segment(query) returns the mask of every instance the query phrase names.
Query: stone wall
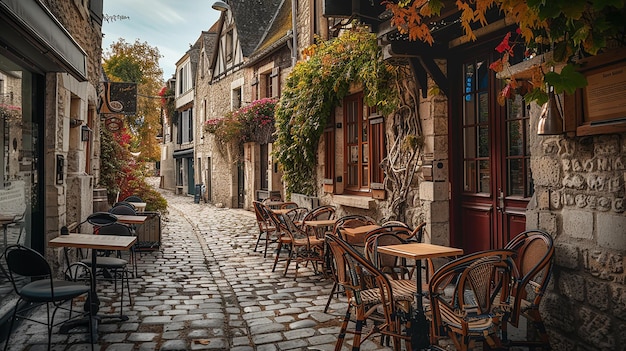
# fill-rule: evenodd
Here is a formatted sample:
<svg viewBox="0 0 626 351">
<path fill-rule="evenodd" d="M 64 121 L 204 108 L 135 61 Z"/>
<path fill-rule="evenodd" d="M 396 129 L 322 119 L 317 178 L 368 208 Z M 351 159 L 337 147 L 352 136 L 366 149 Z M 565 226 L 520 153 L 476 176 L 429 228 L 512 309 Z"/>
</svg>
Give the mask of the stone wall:
<svg viewBox="0 0 626 351">
<path fill-rule="evenodd" d="M 553 282 L 544 300 L 544 314 L 552 339 L 552 346 L 558 350 L 623 350 L 626 343 L 626 277 L 623 259 L 626 249 L 626 218 L 624 211 L 626 164 L 626 134 L 575 137 L 548 137 L 536 136 L 532 146 L 532 169 L 536 192 L 537 207 L 529 211 L 529 219 L 534 218 L 536 223 L 526 223 L 530 227 L 536 225 L 549 231 L 555 238 L 556 255 Z"/>
</svg>

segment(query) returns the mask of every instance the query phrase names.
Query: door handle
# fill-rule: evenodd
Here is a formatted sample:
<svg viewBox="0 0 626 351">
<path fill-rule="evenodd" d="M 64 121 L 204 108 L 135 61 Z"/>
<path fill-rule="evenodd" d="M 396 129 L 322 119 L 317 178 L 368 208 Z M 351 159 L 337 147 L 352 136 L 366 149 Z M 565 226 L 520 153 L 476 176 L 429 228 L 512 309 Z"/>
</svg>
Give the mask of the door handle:
<svg viewBox="0 0 626 351">
<path fill-rule="evenodd" d="M 505 203 L 504 202 L 504 194 L 501 188 L 498 188 L 498 209 L 500 212 L 504 212 Z"/>
</svg>

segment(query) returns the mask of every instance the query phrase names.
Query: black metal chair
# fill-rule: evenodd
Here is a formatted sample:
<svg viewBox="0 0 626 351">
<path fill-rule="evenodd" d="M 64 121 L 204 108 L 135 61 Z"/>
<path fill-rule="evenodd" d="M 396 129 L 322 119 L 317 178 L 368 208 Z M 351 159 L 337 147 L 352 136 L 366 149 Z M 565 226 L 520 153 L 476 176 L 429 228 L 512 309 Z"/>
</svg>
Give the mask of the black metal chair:
<svg viewBox="0 0 626 351">
<path fill-rule="evenodd" d="M 129 206 L 124 204 L 117 204 L 119 205 L 113 207 L 108 211 L 113 214 L 124 215 L 136 215 L 137 213 L 136 209 L 132 206 Z"/>
<path fill-rule="evenodd" d="M 91 279 L 76 281 L 78 268 L 81 277 L 89 276 L 90 272 L 89 267 L 81 263 L 76 263 L 66 269 L 65 276 L 75 281 L 54 279 L 49 264 L 41 254 L 27 247 L 19 245 L 11 245 L 5 251 L 5 257 L 8 273 L 8 277 L 18 298 L 12 316 L 4 351 L 8 349 L 9 342 L 15 319 L 19 318 L 46 325 L 48 330 L 48 350 L 50 350 L 51 344 L 52 328 L 61 323 L 54 324 L 54 319 L 58 309 L 68 310 L 70 314 L 69 319 L 73 319 L 72 314 L 72 300 L 82 295 L 90 295 L 90 286 L 85 283 L 91 281 Z M 28 313 L 34 308 L 44 304 L 46 305 L 47 318 L 45 322 L 31 318 Z M 94 335 L 91 333 L 93 329 L 91 323 L 93 315 L 88 308 L 90 325 L 89 326 L 90 338 L 93 350 Z M 62 305 L 69 301 L 69 308 Z M 51 315 L 50 303 L 54 308 Z M 76 317 L 83 316 L 79 312 Z"/>
<path fill-rule="evenodd" d="M 127 202 L 131 202 L 129 203 L 136 202 L 144 202 L 140 197 L 135 195 L 130 195 L 132 196 L 129 196 L 122 201 Z"/>
</svg>

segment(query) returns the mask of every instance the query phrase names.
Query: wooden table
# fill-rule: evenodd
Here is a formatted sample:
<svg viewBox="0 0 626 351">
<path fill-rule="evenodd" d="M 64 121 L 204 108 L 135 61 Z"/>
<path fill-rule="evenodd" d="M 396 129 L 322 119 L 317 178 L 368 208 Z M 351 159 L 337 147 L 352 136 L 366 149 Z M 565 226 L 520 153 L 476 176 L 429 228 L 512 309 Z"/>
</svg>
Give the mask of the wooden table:
<svg viewBox="0 0 626 351">
<path fill-rule="evenodd" d="M 292 209 L 286 209 L 274 208 L 270 208 L 270 209 L 273 213 L 281 215 L 285 214 L 291 210 Z"/>
<path fill-rule="evenodd" d="M 122 250 L 128 250 L 138 239 L 134 236 L 100 235 L 79 233 L 75 234 L 61 235 L 49 241 L 47 246 L 54 247 L 67 247 L 91 249 L 91 268 L 92 272 L 91 277 L 91 292 L 90 297 L 87 302 L 95 317 L 99 309 L 99 299 L 97 296 L 95 267 L 97 262 L 96 255 L 92 250 L 109 250 L 113 251 Z M 76 320 L 71 323 L 62 327 L 62 332 L 66 332 L 78 325 L 90 322 L 87 320 Z M 97 333 L 97 324 L 102 316 L 98 316 L 92 320 L 92 332 Z M 119 318 L 123 320 L 127 320 L 128 316 L 122 316 L 116 315 L 115 318 Z M 109 315 L 103 317 L 111 318 Z"/>
<path fill-rule="evenodd" d="M 147 216 L 139 215 L 114 215 L 117 217 L 117 221 L 121 223 L 130 224 L 142 224 L 146 221 L 148 217 Z"/>
<path fill-rule="evenodd" d="M 360 243 L 364 244 L 367 233 L 372 230 L 380 228 L 381 226 L 373 224 L 372 225 L 368 225 L 351 228 L 345 227 L 340 230 L 347 236 L 351 237 L 351 240 L 346 240 L 349 242 L 356 243 Z"/>
<path fill-rule="evenodd" d="M 424 294 L 422 288 L 422 274 L 421 276 L 422 267 L 421 260 L 429 258 L 445 257 L 463 255 L 463 250 L 461 249 L 425 243 L 409 243 L 404 244 L 380 246 L 376 249 L 380 253 L 401 257 L 409 259 L 414 259 L 416 263 L 416 279 L 417 287 L 416 298 L 417 306 L 416 315 L 412 318 L 416 318 L 417 324 L 423 326 L 428 325 L 426 321 L 422 299 Z M 427 327 L 425 328 L 419 328 L 419 330 L 424 330 L 425 334 L 429 332 Z M 427 335 L 425 340 L 428 340 Z M 416 345 L 411 345 L 415 347 Z"/>
</svg>

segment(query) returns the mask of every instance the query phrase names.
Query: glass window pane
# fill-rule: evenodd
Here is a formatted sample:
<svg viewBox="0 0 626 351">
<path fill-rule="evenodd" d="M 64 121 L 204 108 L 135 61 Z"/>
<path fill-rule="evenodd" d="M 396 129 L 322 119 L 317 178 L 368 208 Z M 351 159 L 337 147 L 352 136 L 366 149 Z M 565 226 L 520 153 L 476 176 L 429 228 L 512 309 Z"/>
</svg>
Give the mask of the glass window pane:
<svg viewBox="0 0 626 351">
<path fill-rule="evenodd" d="M 475 161 L 464 161 L 464 191 L 474 193 L 476 192 L 476 166 Z"/>
<path fill-rule="evenodd" d="M 490 157 L 489 150 L 490 152 L 489 143 L 489 130 L 487 126 L 481 126 L 479 127 L 478 128 L 479 132 L 478 141 L 479 142 L 478 149 L 478 157 Z"/>
<path fill-rule="evenodd" d="M 476 127 L 470 127 L 468 128 L 464 128 L 464 158 L 468 159 L 469 158 L 475 158 L 476 156 L 477 145 L 476 138 Z"/>
<path fill-rule="evenodd" d="M 516 94 L 514 99 L 507 99 L 507 119 L 516 119 L 524 117 L 524 109 L 523 96 Z"/>
<path fill-rule="evenodd" d="M 347 182 L 348 187 L 354 187 L 358 186 L 358 167 L 355 165 L 351 165 L 349 166 L 348 167 L 348 184 Z"/>
<path fill-rule="evenodd" d="M 489 74 L 488 66 L 485 61 L 480 61 L 476 63 L 477 69 L 477 73 L 478 90 L 485 90 L 488 88 Z"/>
<path fill-rule="evenodd" d="M 474 65 L 472 64 L 466 64 L 464 65 L 465 87 L 465 92 L 467 93 L 475 91 L 475 83 L 474 85 L 475 77 L 475 72 Z"/>
<path fill-rule="evenodd" d="M 523 120 L 512 120 L 514 121 L 507 122 L 508 148 L 507 156 L 519 156 L 523 155 L 523 142 L 524 134 L 522 128 L 523 124 Z"/>
<path fill-rule="evenodd" d="M 369 187 L 369 170 L 367 166 L 363 166 L 365 167 L 362 167 L 362 187 L 366 188 Z"/>
<path fill-rule="evenodd" d="M 507 167 L 508 183 L 508 195 L 520 196 L 524 196 L 524 178 L 523 159 L 509 159 Z"/>
<path fill-rule="evenodd" d="M 479 188 L 480 186 L 479 192 L 484 193 L 490 193 L 490 161 L 488 160 L 480 160 L 479 163 Z"/>
<path fill-rule="evenodd" d="M 362 145 L 362 162 L 364 163 L 368 163 L 369 159 L 368 143 Z"/>
<path fill-rule="evenodd" d="M 478 95 L 479 105 L 478 107 L 479 123 L 488 123 L 489 121 L 489 103 L 488 94 L 486 93 L 482 93 Z"/>
<path fill-rule="evenodd" d="M 475 99 L 473 98 L 474 94 L 467 94 L 465 96 L 463 108 L 463 117 L 464 125 L 469 125 L 474 124 L 476 123 L 475 112 L 476 105 L 475 103 Z"/>
<path fill-rule="evenodd" d="M 354 163 L 355 164 L 359 162 L 359 159 L 358 146 L 354 145 L 349 147 L 350 151 L 350 163 Z"/>
<path fill-rule="evenodd" d="M 526 188 L 525 197 L 530 197 L 533 195 L 534 191 L 534 185 L 531 170 L 529 166 L 528 168 L 528 158 L 525 158 L 526 184 Z"/>
</svg>

